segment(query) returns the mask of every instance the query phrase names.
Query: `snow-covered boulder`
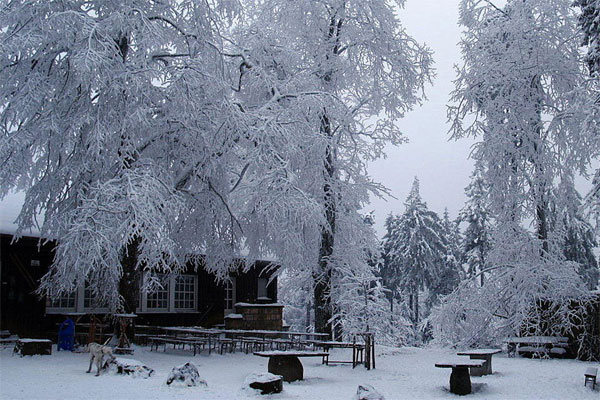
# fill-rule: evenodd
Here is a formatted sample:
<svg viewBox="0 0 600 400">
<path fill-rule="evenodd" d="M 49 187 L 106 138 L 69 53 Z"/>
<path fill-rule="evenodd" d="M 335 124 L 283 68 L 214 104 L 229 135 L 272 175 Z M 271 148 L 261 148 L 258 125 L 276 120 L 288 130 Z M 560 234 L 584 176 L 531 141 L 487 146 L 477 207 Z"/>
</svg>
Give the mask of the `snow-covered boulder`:
<svg viewBox="0 0 600 400">
<path fill-rule="evenodd" d="M 358 386 L 356 395 L 354 399 L 357 400 L 385 400 L 384 396 L 376 390 L 373 386 L 367 384 L 363 384 Z"/>
<path fill-rule="evenodd" d="M 245 386 L 254 389 L 260 390 L 262 395 L 263 394 L 280 393 L 283 389 L 283 380 L 281 375 L 275 375 L 271 373 L 266 372 L 264 373 L 254 373 L 247 376 L 245 380 Z"/>
<path fill-rule="evenodd" d="M 206 381 L 200 378 L 199 372 L 197 367 L 192 362 L 188 362 L 183 365 L 177 366 L 173 368 L 166 381 L 167 385 L 175 384 L 175 385 L 191 387 L 192 386 L 207 386 Z"/>
<path fill-rule="evenodd" d="M 116 373 L 120 374 L 124 374 L 131 375 L 135 377 L 149 378 L 155 371 L 138 360 L 118 357 L 111 362 L 111 368 L 113 365 L 116 369 Z"/>
</svg>

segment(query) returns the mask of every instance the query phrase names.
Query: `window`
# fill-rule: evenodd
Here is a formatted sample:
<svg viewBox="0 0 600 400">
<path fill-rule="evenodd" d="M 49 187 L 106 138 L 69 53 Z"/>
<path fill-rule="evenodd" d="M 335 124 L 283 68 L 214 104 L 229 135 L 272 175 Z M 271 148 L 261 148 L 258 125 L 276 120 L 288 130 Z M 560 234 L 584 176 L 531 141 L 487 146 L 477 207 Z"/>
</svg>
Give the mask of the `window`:
<svg viewBox="0 0 600 400">
<path fill-rule="evenodd" d="M 76 307 L 76 291 L 72 292 L 73 293 L 63 295 L 58 298 L 49 301 L 47 305 L 48 308 L 55 309 L 75 311 Z"/>
<path fill-rule="evenodd" d="M 147 294 L 146 306 L 148 310 L 168 310 L 169 306 L 169 291 L 170 283 L 168 278 L 164 275 L 158 275 L 162 287 L 158 287 L 156 291 Z"/>
<path fill-rule="evenodd" d="M 152 292 L 140 292 L 141 305 L 137 311 L 142 313 L 189 312 L 195 312 L 197 308 L 196 306 L 197 300 L 197 275 L 168 275 L 160 274 L 155 276 L 163 287 L 156 287 L 156 291 Z M 143 279 L 150 279 L 150 275 L 145 275 Z"/>
<path fill-rule="evenodd" d="M 224 297 L 225 304 L 224 309 L 226 315 L 234 312 L 234 306 L 236 301 L 235 298 L 235 277 L 231 277 L 225 281 L 225 299 Z"/>
<path fill-rule="evenodd" d="M 267 290 L 268 280 L 267 278 L 258 278 L 258 285 L 257 296 L 259 300 L 271 300 L 269 299 Z"/>
<path fill-rule="evenodd" d="M 101 304 L 94 295 L 93 290 L 89 286 L 87 281 L 85 284 L 83 300 L 83 308 L 89 310 L 89 309 L 98 310 L 102 309 L 107 310 L 109 306 L 105 303 Z"/>
<path fill-rule="evenodd" d="M 175 276 L 174 305 L 175 309 L 195 309 L 196 276 L 190 275 L 181 275 L 176 277 Z"/>
</svg>

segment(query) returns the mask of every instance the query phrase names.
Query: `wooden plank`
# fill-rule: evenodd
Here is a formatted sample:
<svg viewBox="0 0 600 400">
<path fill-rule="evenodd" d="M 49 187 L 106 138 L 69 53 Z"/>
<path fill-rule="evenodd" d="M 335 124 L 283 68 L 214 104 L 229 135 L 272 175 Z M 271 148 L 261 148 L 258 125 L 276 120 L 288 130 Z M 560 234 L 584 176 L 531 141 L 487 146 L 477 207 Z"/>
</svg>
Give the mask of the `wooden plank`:
<svg viewBox="0 0 600 400">
<path fill-rule="evenodd" d="M 266 351 L 262 352 L 254 352 L 253 354 L 257 356 L 264 357 L 283 356 L 306 357 L 319 357 L 328 356 L 329 354 L 325 352 L 303 351 Z"/>
<path fill-rule="evenodd" d="M 491 355 L 500 353 L 503 351 L 500 349 L 472 349 L 474 350 L 469 350 L 461 352 L 458 352 L 457 355 Z"/>
<path fill-rule="evenodd" d="M 485 360 L 471 359 L 467 360 L 463 359 L 464 360 L 447 361 L 435 363 L 435 366 L 439 368 L 446 368 L 467 367 L 481 367 L 485 364 Z"/>
</svg>

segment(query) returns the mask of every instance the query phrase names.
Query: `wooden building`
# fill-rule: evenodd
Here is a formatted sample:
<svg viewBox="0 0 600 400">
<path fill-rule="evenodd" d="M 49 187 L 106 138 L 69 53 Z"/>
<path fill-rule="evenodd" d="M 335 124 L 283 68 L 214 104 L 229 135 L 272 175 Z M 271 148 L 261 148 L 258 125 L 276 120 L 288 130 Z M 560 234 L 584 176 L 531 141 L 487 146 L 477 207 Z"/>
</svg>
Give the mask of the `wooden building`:
<svg viewBox="0 0 600 400">
<path fill-rule="evenodd" d="M 203 268 L 189 265 L 186 273 L 178 276 L 164 276 L 163 289 L 150 294 L 141 293 L 137 313 L 136 324 L 164 326 L 175 325 L 197 325 L 208 327 L 225 324 L 225 315 L 236 314 L 236 303 L 247 305 L 260 304 L 263 309 L 269 303 L 276 309 L 282 308 L 277 303 L 277 278 L 272 276 L 274 270 L 271 263 L 266 261 L 259 261 L 245 272 L 240 268 L 235 272 L 231 272 L 228 280 L 219 282 Z M 12 234 L 0 234 L 0 330 L 8 330 L 22 336 L 43 337 L 56 330 L 56 323 L 64 318 L 63 314 L 75 312 L 82 313 L 108 314 L 109 310 L 97 305 L 88 290 L 83 286 L 70 295 L 51 301 L 39 298 L 35 293 L 41 278 L 48 270 L 53 258 L 52 251 L 54 244 L 50 243 L 39 246 L 39 237 L 23 237 L 14 243 Z M 281 326 L 281 321 L 275 323 L 271 321 L 264 326 Z M 254 323 L 258 327 L 262 325 Z"/>
</svg>

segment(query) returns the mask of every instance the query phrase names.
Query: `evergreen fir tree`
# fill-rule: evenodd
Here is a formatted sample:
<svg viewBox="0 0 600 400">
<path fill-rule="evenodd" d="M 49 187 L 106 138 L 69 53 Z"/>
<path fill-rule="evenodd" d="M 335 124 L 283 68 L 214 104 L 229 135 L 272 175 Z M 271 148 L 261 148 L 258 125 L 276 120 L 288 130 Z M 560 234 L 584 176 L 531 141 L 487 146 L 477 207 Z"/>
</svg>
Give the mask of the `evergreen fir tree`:
<svg viewBox="0 0 600 400">
<path fill-rule="evenodd" d="M 487 198 L 488 186 L 484 178 L 484 172 L 482 163 L 477 162 L 474 170 L 471 176 L 471 183 L 464 189 L 468 199 L 459 215 L 459 219 L 463 222 L 467 223 L 462 244 L 462 248 L 466 265 L 466 272 L 467 278 L 471 278 L 479 274 L 480 282 L 482 286 L 484 283 L 484 275 L 482 272 L 485 267 L 487 255 L 491 246 L 490 239 L 491 222 L 487 204 Z"/>
<path fill-rule="evenodd" d="M 576 0 L 573 5 L 581 8 L 581 13 L 578 21 L 583 34 L 583 40 L 582 45 L 587 47 L 586 63 L 591 74 L 600 72 L 600 0 Z"/>
<path fill-rule="evenodd" d="M 560 183 L 559 194 L 562 198 L 556 203 L 564 205 L 555 211 L 556 217 L 556 226 L 555 231 L 559 232 L 564 258 L 568 261 L 575 261 L 578 265 L 578 273 L 588 289 L 593 290 L 597 288 L 600 274 L 598 261 L 594 253 L 594 249 L 598 247 L 598 243 L 594 234 L 594 228 L 587 220 L 582 212 L 582 197 L 576 189 L 572 178 Z"/>
<path fill-rule="evenodd" d="M 429 289 L 429 295 L 427 301 L 427 308 L 428 312 L 438 301 L 439 297 L 450 294 L 458 285 L 461 279 L 461 266 L 462 254 L 460 246 L 461 240 L 457 222 L 450 219 L 447 208 L 445 208 L 441 223 L 444 239 L 446 243 L 446 252 L 440 265 L 440 270 L 437 277 Z"/>
<path fill-rule="evenodd" d="M 382 260 L 379 272 L 382 279 L 382 284 L 387 290 L 387 296 L 390 303 L 390 307 L 392 312 L 394 311 L 394 299 L 398 299 L 399 295 L 398 291 L 400 283 L 401 272 L 396 257 L 393 257 L 393 250 L 396 245 L 396 237 L 394 236 L 398 231 L 398 226 L 401 218 L 390 213 L 386 219 L 385 223 L 386 233 L 383 238 L 382 245 Z"/>
<path fill-rule="evenodd" d="M 416 176 L 411 191 L 405 202 L 406 210 L 397 220 L 390 223 L 391 229 L 389 233 L 386 248 L 387 253 L 386 258 L 400 275 L 398 281 L 400 289 L 409 295 L 409 306 L 412 312 L 413 323 L 418 324 L 420 319 L 419 302 L 419 292 L 425 289 L 431 289 L 435 287 L 441 274 L 444 257 L 448 252 L 448 248 L 441 222 L 436 213 L 428 209 L 426 203 L 422 201 L 419 191 L 419 181 Z"/>
</svg>

